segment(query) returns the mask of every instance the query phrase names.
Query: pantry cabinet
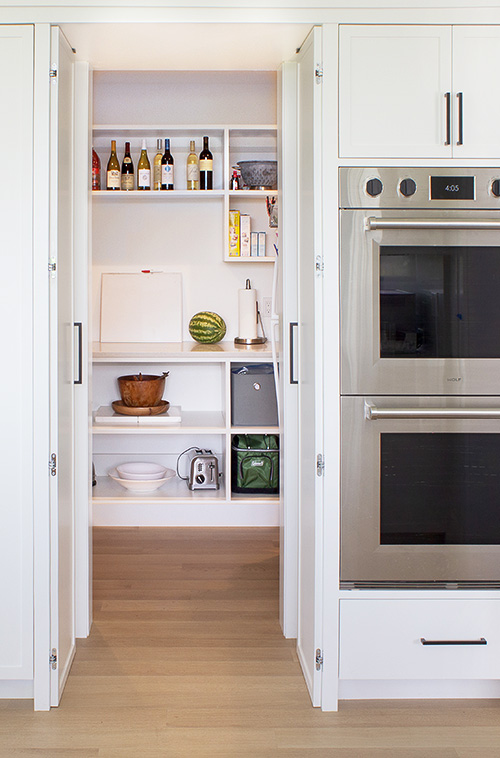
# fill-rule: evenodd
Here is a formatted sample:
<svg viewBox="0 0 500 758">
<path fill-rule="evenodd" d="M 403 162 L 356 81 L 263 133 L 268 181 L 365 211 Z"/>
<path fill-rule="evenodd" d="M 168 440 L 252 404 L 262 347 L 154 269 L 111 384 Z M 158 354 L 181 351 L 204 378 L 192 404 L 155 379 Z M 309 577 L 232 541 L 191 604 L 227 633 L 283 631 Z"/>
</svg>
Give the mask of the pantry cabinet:
<svg viewBox="0 0 500 758">
<path fill-rule="evenodd" d="M 236 366 L 268 363 L 272 360 L 270 348 L 264 345 L 252 348 L 238 348 L 226 341 L 215 345 L 201 345 L 192 342 L 162 345 L 95 344 L 94 349 L 94 389 L 93 456 L 98 482 L 93 489 L 94 525 L 219 526 L 268 526 L 278 524 L 279 496 L 233 494 L 231 484 L 231 444 L 235 434 L 279 434 L 278 425 L 236 426 L 231 413 L 232 371 Z M 167 423 L 160 416 L 149 418 L 121 417 L 116 424 L 110 418 L 110 405 L 117 397 L 116 376 L 138 372 L 139 368 L 145 373 L 159 374 L 169 370 L 164 396 L 172 403 L 168 414 L 181 414 L 181 423 Z M 148 459 L 180 473 L 154 493 L 140 496 L 127 491 L 107 475 L 117 464 Z M 190 490 L 186 481 L 179 477 L 188 475 L 187 458 L 178 459 L 181 453 L 192 446 L 211 450 L 219 461 L 220 489 Z M 260 398 L 255 391 L 256 404 Z"/>
<path fill-rule="evenodd" d="M 231 168 L 242 160 L 277 160 L 275 74 L 248 74 L 244 81 L 236 75 L 238 97 L 248 104 L 237 114 L 242 123 L 214 124 L 214 112 L 224 115 L 228 108 L 227 95 L 236 87 L 231 73 L 214 71 L 201 94 L 198 73 L 165 71 L 124 76 L 123 72 L 98 72 L 94 78 L 94 109 L 93 146 L 101 161 L 101 189 L 92 191 L 93 263 L 93 457 L 98 481 L 93 490 L 94 525 L 253 525 L 277 525 L 279 521 L 279 496 L 236 495 L 231 492 L 231 444 L 234 434 L 249 432 L 278 434 L 279 427 L 233 428 L 231 417 L 231 369 L 236 364 L 272 363 L 271 342 L 251 349 L 235 347 L 233 340 L 238 334 L 238 292 L 249 278 L 257 293 L 265 330 L 271 338 L 270 309 L 265 317 L 264 298 L 271 305 L 277 249 L 277 227 L 270 225 L 270 210 L 277 197 L 277 190 L 230 189 Z M 101 342 L 101 285 L 103 273 L 139 273 L 144 270 L 177 274 L 181 282 L 179 299 L 182 342 L 165 344 L 149 342 L 146 329 L 142 344 Z M 150 496 L 133 496 L 107 475 L 118 463 L 130 460 L 152 460 L 176 471 L 178 455 L 192 446 L 210 450 L 219 458 L 220 489 L 191 491 L 178 475 Z M 119 161 L 128 140 L 135 168 L 143 139 L 152 165 L 158 142 L 168 137 L 174 161 L 174 189 L 169 191 L 106 191 L 105 176 L 111 140 L 116 139 Z M 153 423 L 105 423 L 112 402 L 119 399 L 116 377 L 129 374 L 158 374 L 169 371 L 164 396 L 173 408 L 180 409 L 180 424 L 162 424 L 160 417 Z M 251 230 L 265 233 L 265 256 L 229 255 L 229 214 L 235 210 L 250 216 Z M 214 160 L 213 190 L 187 190 L 186 161 L 192 139 L 199 154 L 203 136 L 208 136 Z M 226 341 L 211 346 L 193 342 L 187 329 L 191 315 L 207 310 L 220 314 L 227 324 Z M 126 124 L 110 120 L 123 115 L 125 93 L 138 122 Z M 168 99 L 169 113 L 179 120 L 166 124 L 156 96 L 159 91 Z M 259 83 L 262 96 L 257 112 L 246 94 L 245 86 L 252 92 Z M 268 116 L 267 123 L 252 123 L 253 114 Z M 180 474 L 186 475 L 186 459 L 180 460 Z M 134 298 L 127 306 L 134 314 Z"/>
<path fill-rule="evenodd" d="M 341 158 L 458 158 L 493 158 L 500 156 L 500 139 L 497 126 L 500 109 L 500 75 L 496 61 L 500 32 L 499 26 L 342 25 L 340 29 L 339 49 L 339 154 Z"/>
</svg>

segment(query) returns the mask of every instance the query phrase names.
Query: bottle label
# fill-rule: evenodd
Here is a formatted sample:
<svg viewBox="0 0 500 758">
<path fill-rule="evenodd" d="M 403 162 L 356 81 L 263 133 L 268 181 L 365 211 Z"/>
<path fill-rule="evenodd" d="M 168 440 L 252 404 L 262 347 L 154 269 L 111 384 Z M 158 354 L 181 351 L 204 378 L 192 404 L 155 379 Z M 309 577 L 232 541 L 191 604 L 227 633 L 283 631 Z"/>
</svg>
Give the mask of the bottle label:
<svg viewBox="0 0 500 758">
<path fill-rule="evenodd" d="M 188 182 L 193 181 L 198 181 L 199 179 L 199 169 L 197 164 L 196 163 L 194 164 L 187 164 L 187 180 Z"/>
<path fill-rule="evenodd" d="M 121 179 L 121 189 L 124 190 L 133 190 L 134 188 L 134 178 L 133 174 L 122 174 Z"/>
<path fill-rule="evenodd" d="M 200 159 L 200 161 L 199 165 L 200 171 L 212 171 L 213 169 L 213 159 Z"/>
<path fill-rule="evenodd" d="M 161 168 L 162 184 L 167 185 L 174 185 L 174 166 L 171 164 L 163 164 Z"/>
<path fill-rule="evenodd" d="M 107 188 L 113 188 L 120 189 L 120 170 L 107 170 Z"/>
<path fill-rule="evenodd" d="M 150 169 L 140 169 L 138 172 L 138 186 L 143 187 L 150 187 L 151 179 L 151 173 Z"/>
</svg>

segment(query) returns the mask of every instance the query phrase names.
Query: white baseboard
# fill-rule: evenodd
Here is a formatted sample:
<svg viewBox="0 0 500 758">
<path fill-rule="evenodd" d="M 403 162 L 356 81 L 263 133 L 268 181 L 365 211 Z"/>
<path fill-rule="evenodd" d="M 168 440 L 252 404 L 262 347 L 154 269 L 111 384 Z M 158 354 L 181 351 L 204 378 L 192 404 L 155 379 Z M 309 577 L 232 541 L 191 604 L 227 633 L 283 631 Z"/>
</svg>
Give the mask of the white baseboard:
<svg viewBox="0 0 500 758">
<path fill-rule="evenodd" d="M 500 680 L 350 680 L 339 680 L 339 699 L 343 700 L 386 699 L 463 699 L 500 698 Z"/>
<path fill-rule="evenodd" d="M 275 503 L 188 503 L 155 503 L 93 502 L 93 526 L 136 526 L 207 527 L 279 527 L 279 501 Z"/>
<path fill-rule="evenodd" d="M 0 699 L 32 699 L 34 696 L 34 686 L 32 680 L 0 680 Z"/>
</svg>

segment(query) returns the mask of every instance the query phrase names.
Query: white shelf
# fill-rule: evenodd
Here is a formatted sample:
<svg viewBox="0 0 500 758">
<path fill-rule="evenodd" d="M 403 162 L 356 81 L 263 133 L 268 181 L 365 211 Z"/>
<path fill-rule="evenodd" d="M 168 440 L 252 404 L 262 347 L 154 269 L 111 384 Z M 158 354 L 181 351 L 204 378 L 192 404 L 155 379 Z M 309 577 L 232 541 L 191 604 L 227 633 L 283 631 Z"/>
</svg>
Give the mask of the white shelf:
<svg viewBox="0 0 500 758">
<path fill-rule="evenodd" d="M 266 435 L 271 434 L 280 435 L 280 428 L 277 426 L 231 426 L 230 431 L 231 435 L 238 434 L 262 434 Z"/>
<path fill-rule="evenodd" d="M 98 476 L 97 483 L 93 488 L 93 501 L 97 503 L 105 501 L 110 502 L 160 503 L 165 502 L 201 502 L 205 503 L 226 501 L 225 485 L 221 484 L 219 490 L 190 490 L 186 481 L 182 480 L 177 476 L 166 482 L 160 489 L 148 494 L 140 494 L 129 491 L 107 476 Z"/>
<path fill-rule="evenodd" d="M 272 359 L 272 353 L 269 342 L 262 345 L 250 346 L 236 346 L 233 341 L 226 340 L 212 345 L 204 345 L 193 341 L 177 343 L 109 343 L 93 342 L 93 363 L 142 363 L 147 362 L 192 363 L 224 363 L 228 361 L 246 362 L 250 361 L 259 362 Z"/>
<path fill-rule="evenodd" d="M 111 199 L 128 201 L 132 199 L 162 200 L 166 202 L 173 199 L 186 198 L 204 201 L 224 197 L 225 191 L 220 189 L 208 190 L 134 190 L 127 191 L 125 190 L 107 190 L 93 190 L 91 195 L 95 198 L 104 199 Z"/>
<path fill-rule="evenodd" d="M 145 423 L 141 426 L 135 422 L 119 424 L 94 423 L 92 429 L 94 434 L 156 434 L 226 434 L 225 418 L 223 412 L 201 411 L 181 411 L 182 422 L 176 424 L 168 423 L 162 425 L 157 420 L 149 425 Z M 96 412 L 101 412 L 105 406 Z"/>
<path fill-rule="evenodd" d="M 278 256 L 263 256 L 259 257 L 245 256 L 226 256 L 224 259 L 225 262 L 238 263 L 263 263 L 276 262 Z"/>
</svg>

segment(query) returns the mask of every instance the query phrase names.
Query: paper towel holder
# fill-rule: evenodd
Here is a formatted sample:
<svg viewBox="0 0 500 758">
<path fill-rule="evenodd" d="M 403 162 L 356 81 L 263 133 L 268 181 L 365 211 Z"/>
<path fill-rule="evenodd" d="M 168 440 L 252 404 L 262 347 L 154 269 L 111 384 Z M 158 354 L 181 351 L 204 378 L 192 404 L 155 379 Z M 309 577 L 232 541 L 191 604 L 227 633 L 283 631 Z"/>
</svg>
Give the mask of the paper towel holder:
<svg viewBox="0 0 500 758">
<path fill-rule="evenodd" d="M 246 346 L 251 347 L 257 345 L 263 344 L 267 342 L 267 338 L 265 335 L 261 314 L 259 309 L 258 302 L 256 302 L 256 312 L 257 326 L 260 324 L 262 336 L 258 336 L 254 338 L 244 338 L 236 337 L 234 340 L 234 344 L 238 346 Z M 245 289 L 251 289 L 250 279 L 246 279 Z"/>
</svg>

